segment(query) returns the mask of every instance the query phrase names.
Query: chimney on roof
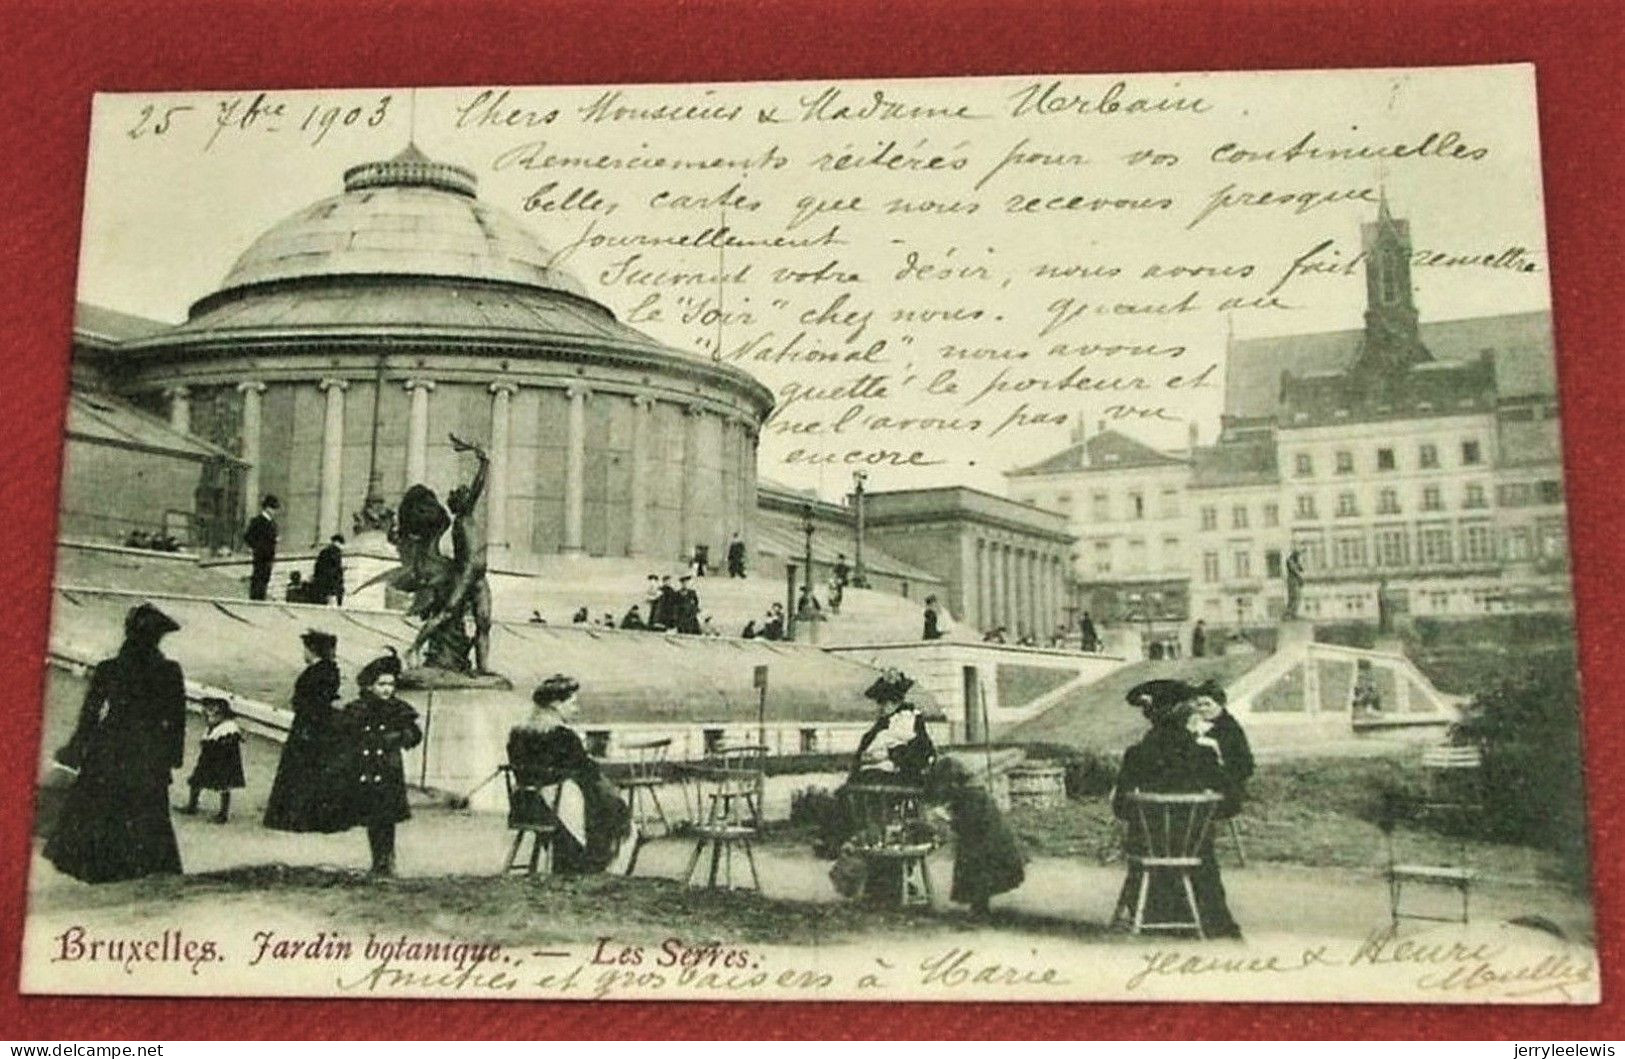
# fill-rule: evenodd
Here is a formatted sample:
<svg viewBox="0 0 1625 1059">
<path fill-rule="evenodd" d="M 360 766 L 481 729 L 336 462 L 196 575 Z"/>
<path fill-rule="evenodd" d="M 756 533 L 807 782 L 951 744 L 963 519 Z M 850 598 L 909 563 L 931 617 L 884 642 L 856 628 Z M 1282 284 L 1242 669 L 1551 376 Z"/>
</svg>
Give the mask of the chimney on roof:
<svg viewBox="0 0 1625 1059">
<path fill-rule="evenodd" d="M 1071 433 L 1071 442 L 1075 445 L 1083 442 L 1086 438 L 1086 421 L 1082 415 L 1079 414 L 1075 416 Z"/>
<path fill-rule="evenodd" d="M 1097 434 L 1103 434 L 1106 430 L 1106 419 L 1101 419 L 1097 421 Z"/>
<path fill-rule="evenodd" d="M 1193 420 L 1188 423 L 1188 447 L 1193 455 L 1195 451 L 1199 446 L 1199 429 L 1195 421 Z"/>
<path fill-rule="evenodd" d="M 1073 437 L 1074 444 L 1078 446 L 1080 466 L 1087 469 L 1090 464 L 1088 445 L 1087 421 L 1081 411 L 1077 416 Z"/>
</svg>

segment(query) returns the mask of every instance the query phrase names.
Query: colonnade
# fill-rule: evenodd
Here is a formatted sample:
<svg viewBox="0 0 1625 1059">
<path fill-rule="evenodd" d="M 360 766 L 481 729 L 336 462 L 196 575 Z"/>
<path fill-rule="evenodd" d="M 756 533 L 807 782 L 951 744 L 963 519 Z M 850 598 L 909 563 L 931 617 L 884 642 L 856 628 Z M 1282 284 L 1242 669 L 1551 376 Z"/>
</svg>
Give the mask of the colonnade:
<svg viewBox="0 0 1625 1059">
<path fill-rule="evenodd" d="M 587 551 L 584 535 L 589 401 L 606 398 L 629 399 L 632 415 L 627 555 L 651 556 L 676 528 L 680 556 L 691 552 L 696 542 L 715 535 L 716 526 L 702 525 L 702 498 L 720 494 L 739 510 L 739 528 L 748 534 L 754 505 L 757 428 L 746 416 L 683 400 L 672 401 L 681 409 L 680 428 L 665 449 L 679 455 L 682 483 L 678 491 L 678 526 L 655 526 L 649 515 L 656 465 L 654 416 L 661 401 L 651 394 L 609 390 L 596 391 L 582 383 L 560 387 L 567 399 L 565 461 L 563 480 L 564 514 L 561 553 L 580 555 Z M 322 541 L 341 531 L 344 514 L 343 454 L 348 380 L 327 377 L 317 383 L 324 396 L 315 540 Z M 515 472 L 512 465 L 513 399 L 521 386 L 510 380 L 490 382 L 489 468 L 485 497 L 488 504 L 488 547 L 508 547 L 509 505 Z M 430 407 L 437 383 L 432 379 L 408 378 L 401 383 L 409 395 L 404 470 L 407 484 L 424 482 L 428 473 Z M 257 510 L 261 497 L 263 381 L 245 381 L 236 386 L 241 396 L 242 459 L 247 463 L 244 494 L 245 514 Z M 743 483 L 742 488 L 717 488 L 714 482 L 700 480 L 700 421 L 706 413 L 722 416 L 741 427 L 736 445 L 723 441 L 723 477 Z M 186 431 L 191 423 L 188 388 L 177 386 L 166 389 L 172 426 Z"/>
<path fill-rule="evenodd" d="M 1014 537 L 986 536 L 973 540 L 972 598 L 968 599 L 966 609 L 981 630 L 1004 627 L 1009 637 L 1030 634 L 1042 642 L 1064 620 L 1065 559 L 1060 549 L 1026 543 Z"/>
</svg>

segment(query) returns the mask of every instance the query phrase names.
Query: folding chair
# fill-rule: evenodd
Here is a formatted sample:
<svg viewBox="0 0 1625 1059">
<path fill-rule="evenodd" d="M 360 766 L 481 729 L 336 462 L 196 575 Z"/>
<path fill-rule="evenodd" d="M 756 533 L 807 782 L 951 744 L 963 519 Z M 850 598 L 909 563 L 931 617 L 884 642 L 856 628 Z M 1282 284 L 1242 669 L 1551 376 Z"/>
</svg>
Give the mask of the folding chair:
<svg viewBox="0 0 1625 1059">
<path fill-rule="evenodd" d="M 1426 792 L 1421 808 L 1422 815 L 1455 826 L 1458 837 L 1456 862 L 1452 864 L 1397 864 L 1393 840 L 1394 824 L 1384 827 L 1387 864 L 1385 875 L 1389 890 L 1391 920 L 1395 927 L 1404 919 L 1468 923 L 1470 919 L 1470 894 L 1478 873 L 1469 865 L 1465 826 L 1482 808 L 1482 753 L 1478 747 L 1443 745 L 1426 748 L 1421 758 Z M 1403 889 L 1406 882 L 1453 889 L 1460 895 L 1460 917 L 1404 911 Z"/>
</svg>

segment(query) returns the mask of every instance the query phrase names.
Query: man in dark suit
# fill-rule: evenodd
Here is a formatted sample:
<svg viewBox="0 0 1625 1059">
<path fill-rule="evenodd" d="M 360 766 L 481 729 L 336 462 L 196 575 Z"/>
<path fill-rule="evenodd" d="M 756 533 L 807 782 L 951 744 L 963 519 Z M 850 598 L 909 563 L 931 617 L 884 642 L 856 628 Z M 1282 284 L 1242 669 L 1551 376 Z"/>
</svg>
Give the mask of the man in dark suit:
<svg viewBox="0 0 1625 1059">
<path fill-rule="evenodd" d="M 726 558 L 729 578 L 742 578 L 746 576 L 745 569 L 745 545 L 738 531 L 734 531 L 727 549 Z"/>
<path fill-rule="evenodd" d="M 345 537 L 335 534 L 327 545 L 316 556 L 313 575 L 312 588 L 313 602 L 342 606 L 345 592 L 343 560 L 343 548 Z"/>
<path fill-rule="evenodd" d="M 661 575 L 658 593 L 649 618 L 649 628 L 658 630 L 675 629 L 679 621 L 681 597 L 676 589 L 672 587 L 670 575 Z"/>
<path fill-rule="evenodd" d="M 677 593 L 678 598 L 676 628 L 680 633 L 696 635 L 702 632 L 699 616 L 700 612 L 700 603 L 697 593 L 691 585 L 691 576 L 685 575 L 680 578 L 681 587 Z"/>
<path fill-rule="evenodd" d="M 276 519 L 280 506 L 280 500 L 274 495 L 267 494 L 264 498 L 260 512 L 250 520 L 245 530 L 243 539 L 250 551 L 252 559 L 249 593 L 250 600 L 265 600 L 275 559 L 278 533 Z"/>
</svg>

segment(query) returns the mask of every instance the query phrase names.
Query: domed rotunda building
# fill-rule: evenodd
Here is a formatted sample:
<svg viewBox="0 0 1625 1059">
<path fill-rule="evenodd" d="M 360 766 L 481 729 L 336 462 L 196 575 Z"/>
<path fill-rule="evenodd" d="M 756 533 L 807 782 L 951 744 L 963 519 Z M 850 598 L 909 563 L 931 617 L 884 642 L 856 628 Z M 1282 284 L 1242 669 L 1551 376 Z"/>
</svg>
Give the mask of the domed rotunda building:
<svg viewBox="0 0 1625 1059">
<path fill-rule="evenodd" d="M 394 506 L 409 484 L 425 483 L 442 496 L 472 473 L 473 461 L 452 451 L 449 434 L 484 443 L 490 451 L 489 529 L 493 563 L 556 554 L 677 560 L 704 543 L 718 556 L 734 530 L 749 535 L 756 506 L 756 452 L 759 429 L 773 406 L 772 393 L 745 371 L 657 341 L 623 324 L 576 280 L 551 264 L 552 255 L 517 219 L 478 200 L 476 176 L 461 167 L 433 161 L 412 146 L 390 160 L 346 170 L 342 193 L 315 203 L 265 231 L 238 259 L 218 289 L 193 304 L 184 323 L 120 345 L 110 371 L 118 391 L 167 412 L 171 423 L 237 454 L 246 465 L 241 501 L 246 515 L 266 492 L 281 497 L 283 548 L 293 550 L 378 525 L 368 501 Z"/>
</svg>

